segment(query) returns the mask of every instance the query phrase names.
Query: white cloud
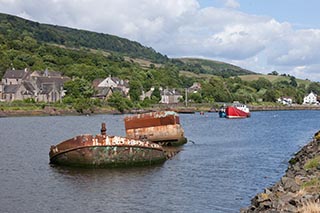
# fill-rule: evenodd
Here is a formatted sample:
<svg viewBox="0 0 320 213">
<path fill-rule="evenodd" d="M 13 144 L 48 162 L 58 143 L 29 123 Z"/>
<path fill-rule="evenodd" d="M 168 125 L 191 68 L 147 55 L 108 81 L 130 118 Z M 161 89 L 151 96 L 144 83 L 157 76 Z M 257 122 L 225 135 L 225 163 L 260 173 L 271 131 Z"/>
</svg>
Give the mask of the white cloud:
<svg viewBox="0 0 320 213">
<path fill-rule="evenodd" d="M 235 9 L 240 7 L 240 4 L 235 0 L 226 0 L 225 5 L 226 7 L 230 8 L 234 8 Z"/>
<path fill-rule="evenodd" d="M 111 34 L 137 41 L 147 46 L 151 46 L 158 51 L 171 57 L 194 56 L 218 59 L 228 62 L 232 62 L 247 69 L 259 72 L 268 72 L 275 70 L 282 73 L 294 74 L 316 80 L 320 80 L 314 71 L 320 67 L 320 29 L 311 29 L 295 30 L 290 23 L 285 22 L 281 23 L 269 17 L 246 14 L 239 11 L 240 5 L 236 0 L 224 0 L 226 8 L 217 8 L 213 7 L 201 8 L 197 0 L 156 0 L 152 1 L 146 0 L 110 0 L 106 1 L 90 0 L 49 0 L 45 1 L 35 0 L 0 0 L 0 12 L 17 15 L 40 22 L 66 26 Z"/>
</svg>

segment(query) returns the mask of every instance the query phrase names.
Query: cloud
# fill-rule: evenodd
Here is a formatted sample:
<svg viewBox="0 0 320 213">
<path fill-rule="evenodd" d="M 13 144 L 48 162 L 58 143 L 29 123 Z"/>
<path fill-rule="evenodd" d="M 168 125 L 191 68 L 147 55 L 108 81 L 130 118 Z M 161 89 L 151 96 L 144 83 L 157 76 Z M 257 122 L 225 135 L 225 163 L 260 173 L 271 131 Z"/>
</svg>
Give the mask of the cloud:
<svg viewBox="0 0 320 213">
<path fill-rule="evenodd" d="M 240 7 L 240 4 L 235 0 L 226 0 L 225 5 L 226 7 L 230 8 L 234 8 L 235 9 Z"/>
<path fill-rule="evenodd" d="M 320 50 L 320 29 L 303 29 L 295 30 L 289 22 L 279 22 L 271 17 L 252 15 L 239 11 L 240 5 L 236 0 L 224 0 L 224 8 L 209 7 L 201 8 L 198 0 L 156 0 L 152 1 L 146 0 L 110 0 L 106 1 L 90 0 L 49 0 L 45 1 L 35 0 L 0 0 L 0 12 L 18 15 L 39 22 L 60 25 L 111 34 L 137 41 L 171 57 L 194 56 L 216 59 L 232 63 L 257 72 L 269 72 L 273 70 L 283 73 L 293 74 L 317 77 L 313 71 L 319 68 Z"/>
</svg>

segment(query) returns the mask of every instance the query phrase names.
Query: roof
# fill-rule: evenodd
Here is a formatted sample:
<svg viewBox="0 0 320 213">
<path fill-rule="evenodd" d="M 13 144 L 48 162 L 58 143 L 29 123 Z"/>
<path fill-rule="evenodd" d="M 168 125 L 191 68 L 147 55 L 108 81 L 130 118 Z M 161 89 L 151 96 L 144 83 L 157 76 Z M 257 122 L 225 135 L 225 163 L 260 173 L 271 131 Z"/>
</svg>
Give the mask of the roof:
<svg viewBox="0 0 320 213">
<path fill-rule="evenodd" d="M 96 97 L 107 96 L 107 95 L 111 89 L 112 88 L 108 88 L 104 87 L 102 88 L 100 87 L 96 89 L 96 94 L 95 95 Z"/>
<path fill-rule="evenodd" d="M 110 77 L 110 76 L 106 78 L 101 81 L 97 86 L 100 87 L 106 87 L 106 85 L 110 84 L 110 81 L 120 87 L 123 86 L 128 88 L 129 87 L 128 80 L 124 80 L 120 79 L 117 77 Z"/>
<path fill-rule="evenodd" d="M 70 78 L 66 77 L 37 77 L 37 80 L 36 81 L 38 85 L 45 84 L 56 84 L 62 86 L 65 82 L 70 80 Z"/>
<path fill-rule="evenodd" d="M 105 79 L 98 78 L 100 79 L 97 79 L 93 80 L 92 85 L 94 88 L 98 88 L 98 85 Z"/>
<path fill-rule="evenodd" d="M 31 74 L 27 69 L 23 70 L 7 70 L 4 75 L 3 78 L 3 79 L 8 78 L 20 79 L 24 79 Z"/>
<path fill-rule="evenodd" d="M 163 89 L 165 90 L 161 91 L 161 95 L 174 96 L 181 96 L 181 93 L 178 91 L 174 89 Z"/>
<path fill-rule="evenodd" d="M 5 85 L 4 88 L 4 93 L 12 93 L 12 94 L 16 93 L 20 85 Z"/>
<path fill-rule="evenodd" d="M 33 94 L 34 94 L 35 89 L 33 85 L 29 82 L 23 82 L 23 86 L 24 86 L 26 90 Z"/>
</svg>

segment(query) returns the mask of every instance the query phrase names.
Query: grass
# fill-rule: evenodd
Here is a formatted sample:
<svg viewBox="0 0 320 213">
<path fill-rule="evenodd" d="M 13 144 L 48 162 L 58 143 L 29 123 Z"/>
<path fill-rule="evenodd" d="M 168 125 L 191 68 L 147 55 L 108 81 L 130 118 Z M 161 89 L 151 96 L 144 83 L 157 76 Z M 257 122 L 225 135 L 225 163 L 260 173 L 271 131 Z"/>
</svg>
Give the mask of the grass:
<svg viewBox="0 0 320 213">
<path fill-rule="evenodd" d="M 286 76 L 277 75 L 271 75 L 257 74 L 253 74 L 251 75 L 244 75 L 238 76 L 244 81 L 250 81 L 257 80 L 262 77 L 267 79 L 271 82 L 273 83 L 281 81 L 290 81 L 290 77 Z M 301 84 L 305 84 L 307 87 L 311 82 L 310 80 L 296 79 L 296 80 L 299 85 Z"/>
<path fill-rule="evenodd" d="M 311 192 L 315 192 L 319 193 L 320 191 L 320 178 L 316 177 L 314 178 L 313 178 L 309 181 L 302 184 L 302 187 L 304 191 Z"/>
<path fill-rule="evenodd" d="M 320 166 L 320 156 L 318 156 L 314 157 L 315 158 L 309 160 L 305 163 L 304 168 L 306 170 L 308 170 L 316 168 Z"/>
<path fill-rule="evenodd" d="M 298 208 L 298 212 L 305 213 L 316 213 L 320 212 L 320 206 L 319 202 L 312 201 L 308 201 L 306 202 L 301 206 L 303 207 Z"/>
<path fill-rule="evenodd" d="M 197 74 L 192 72 L 186 71 L 180 71 L 179 74 L 181 76 L 191 77 L 198 78 L 208 79 L 212 77 L 214 77 L 217 75 L 207 74 Z"/>
</svg>

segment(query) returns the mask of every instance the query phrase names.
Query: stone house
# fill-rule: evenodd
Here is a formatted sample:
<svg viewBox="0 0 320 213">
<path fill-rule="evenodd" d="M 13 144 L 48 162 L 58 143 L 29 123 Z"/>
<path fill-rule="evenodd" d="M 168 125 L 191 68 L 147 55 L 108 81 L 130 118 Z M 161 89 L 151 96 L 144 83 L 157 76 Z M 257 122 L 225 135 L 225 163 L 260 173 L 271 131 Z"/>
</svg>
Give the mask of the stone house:
<svg viewBox="0 0 320 213">
<path fill-rule="evenodd" d="M 30 83 L 26 82 L 22 82 L 21 84 L 16 84 L 6 85 L 4 88 L 4 92 L 2 97 L 3 101 L 7 101 L 8 102 L 16 100 L 22 100 L 30 98 L 32 98 L 34 94 L 34 89 L 32 85 Z"/>
<path fill-rule="evenodd" d="M 2 80 L 2 84 L 0 86 L 0 90 L 2 93 L 0 99 L 8 102 L 18 100 L 22 100 L 32 98 L 36 101 L 51 102 L 55 102 L 60 100 L 65 94 L 63 88 L 63 84 L 71 78 L 61 76 L 59 72 L 51 72 L 47 70 L 42 73 L 38 71 L 32 72 L 32 73 L 26 69 L 24 70 L 7 70 Z"/>
<path fill-rule="evenodd" d="M 181 98 L 183 98 L 183 97 L 180 92 L 175 89 L 167 89 L 169 88 L 161 90 L 161 98 L 160 103 L 165 104 L 174 104 L 179 103 Z"/>
<path fill-rule="evenodd" d="M 109 97 L 116 91 L 121 92 L 124 97 L 128 97 L 129 95 L 129 85 L 127 80 L 123 80 L 116 77 L 112 77 L 110 76 L 104 79 L 95 79 L 92 84 L 96 92 L 96 93 L 94 96 L 94 97 L 103 99 L 107 99 Z"/>
<path fill-rule="evenodd" d="M 59 101 L 65 96 L 65 92 L 63 88 L 64 83 L 69 80 L 70 80 L 70 78 L 62 77 L 37 77 L 35 80 L 37 91 L 36 89 L 37 93 L 35 95 L 35 99 L 36 101 L 49 102 L 55 102 Z"/>
<path fill-rule="evenodd" d="M 17 85 L 22 83 L 22 81 L 28 80 L 30 77 L 31 73 L 27 68 L 23 70 L 7 70 L 4 75 L 2 79 L 3 86 L 4 85 Z"/>
</svg>

